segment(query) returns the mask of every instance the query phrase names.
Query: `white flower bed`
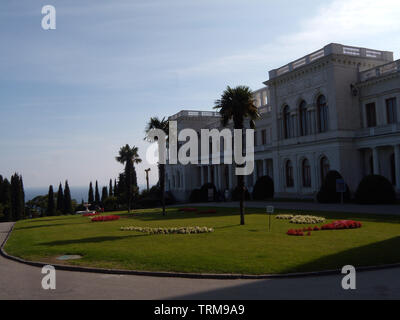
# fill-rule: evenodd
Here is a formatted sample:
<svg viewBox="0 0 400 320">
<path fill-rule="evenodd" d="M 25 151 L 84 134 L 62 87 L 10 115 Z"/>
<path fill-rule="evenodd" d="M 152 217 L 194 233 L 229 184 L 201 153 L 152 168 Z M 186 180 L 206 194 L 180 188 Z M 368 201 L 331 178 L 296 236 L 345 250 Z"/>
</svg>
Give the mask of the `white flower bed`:
<svg viewBox="0 0 400 320">
<path fill-rule="evenodd" d="M 325 218 L 321 217 L 306 215 L 296 215 L 298 216 L 294 216 L 290 221 L 290 223 L 299 224 L 316 224 L 321 223 L 325 221 Z"/>
<path fill-rule="evenodd" d="M 214 228 L 202 227 L 191 227 L 169 228 L 157 228 L 141 227 L 137 227 L 132 226 L 128 227 L 121 227 L 121 231 L 129 231 L 140 232 L 150 234 L 194 234 L 209 233 L 214 232 Z"/>
</svg>

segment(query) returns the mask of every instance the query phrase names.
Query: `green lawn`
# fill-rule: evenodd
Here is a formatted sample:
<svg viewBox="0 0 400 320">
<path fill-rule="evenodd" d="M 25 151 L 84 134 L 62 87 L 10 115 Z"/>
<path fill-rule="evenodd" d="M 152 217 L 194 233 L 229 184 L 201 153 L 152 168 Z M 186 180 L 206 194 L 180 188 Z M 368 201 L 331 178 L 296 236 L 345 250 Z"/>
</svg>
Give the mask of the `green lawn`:
<svg viewBox="0 0 400 320">
<path fill-rule="evenodd" d="M 5 248 L 9 254 L 31 260 L 56 263 L 61 263 L 54 258 L 64 254 L 81 254 L 83 259 L 68 262 L 77 265 L 138 270 L 218 273 L 266 274 L 324 270 L 340 268 L 345 265 L 364 266 L 400 262 L 400 217 L 363 215 L 336 213 L 312 213 L 327 218 L 328 222 L 338 219 L 353 219 L 365 223 L 361 229 L 349 230 L 313 232 L 311 237 L 293 237 L 285 235 L 288 229 L 297 226 L 285 221 L 273 219 L 272 232 L 268 232 L 266 215 L 263 209 L 247 209 L 245 226 L 239 226 L 238 209 L 217 208 L 218 214 L 179 213 L 176 209 L 168 209 L 167 217 L 163 217 L 158 210 L 140 210 L 134 214 L 120 213 L 122 219 L 111 222 L 92 223 L 88 218 L 77 216 L 48 217 L 18 222 Z M 178 227 L 185 226 L 205 226 L 215 228 L 215 233 L 186 235 L 148 235 L 134 232 L 120 231 L 120 226 Z M 293 213 L 285 210 L 278 213 Z"/>
</svg>

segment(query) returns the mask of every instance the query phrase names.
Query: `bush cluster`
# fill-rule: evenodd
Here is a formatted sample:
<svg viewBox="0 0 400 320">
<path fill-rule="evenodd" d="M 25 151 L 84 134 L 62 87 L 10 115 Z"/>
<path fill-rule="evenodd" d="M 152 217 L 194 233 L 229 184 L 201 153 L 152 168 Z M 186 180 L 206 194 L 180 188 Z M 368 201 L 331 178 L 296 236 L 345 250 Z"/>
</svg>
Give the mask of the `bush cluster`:
<svg viewBox="0 0 400 320">
<path fill-rule="evenodd" d="M 274 184 L 272 179 L 268 176 L 264 176 L 260 178 L 259 178 L 256 183 L 253 190 L 253 199 L 256 200 L 265 200 L 270 199 L 274 197 Z"/>
<path fill-rule="evenodd" d="M 370 175 L 365 177 L 360 183 L 356 192 L 355 197 L 357 203 L 364 204 L 390 204 L 396 202 L 396 196 L 395 191 L 392 184 L 384 177 L 379 175 Z"/>
</svg>

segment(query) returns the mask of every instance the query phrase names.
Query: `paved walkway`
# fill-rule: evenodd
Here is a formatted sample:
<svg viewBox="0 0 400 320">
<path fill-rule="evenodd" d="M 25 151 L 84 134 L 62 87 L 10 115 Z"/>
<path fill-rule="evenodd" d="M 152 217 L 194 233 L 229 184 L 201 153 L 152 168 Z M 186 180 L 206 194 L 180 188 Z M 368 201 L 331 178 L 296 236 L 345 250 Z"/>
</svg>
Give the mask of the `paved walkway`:
<svg viewBox="0 0 400 320">
<path fill-rule="evenodd" d="M 377 214 L 383 214 L 400 215 L 400 205 L 369 205 L 347 204 L 323 204 L 311 202 L 270 202 L 250 201 L 245 202 L 245 207 L 252 208 L 264 208 L 270 205 L 274 206 L 276 209 L 293 210 L 319 211 L 332 212 L 345 212 L 354 213 Z M 213 202 L 211 203 L 190 204 L 190 206 L 199 206 L 222 207 L 239 207 L 239 202 Z M 189 206 L 187 203 L 185 206 Z"/>
<path fill-rule="evenodd" d="M 289 279 L 263 280 L 217 280 L 195 279 L 161 278 L 130 276 L 107 275 L 64 271 L 56 271 L 56 290 L 50 291 L 42 290 L 41 285 L 42 276 L 40 268 L 32 267 L 6 259 L 0 256 L 0 299 L 146 299 L 207 299 L 216 300 L 227 299 L 231 300 L 240 299 L 335 299 L 400 299 L 400 268 L 358 273 L 357 279 L 357 291 L 344 291 L 341 287 L 341 275 Z M 0 223 L 0 243 L 3 242 L 12 225 L 8 223 Z"/>
</svg>

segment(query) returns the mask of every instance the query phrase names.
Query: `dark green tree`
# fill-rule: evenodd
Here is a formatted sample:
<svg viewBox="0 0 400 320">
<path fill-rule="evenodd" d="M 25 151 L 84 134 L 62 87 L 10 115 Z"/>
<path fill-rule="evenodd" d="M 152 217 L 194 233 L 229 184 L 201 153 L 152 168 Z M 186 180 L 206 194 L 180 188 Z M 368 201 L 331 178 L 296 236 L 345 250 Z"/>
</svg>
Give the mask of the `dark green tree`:
<svg viewBox="0 0 400 320">
<path fill-rule="evenodd" d="M 88 196 L 88 203 L 92 205 L 94 204 L 94 196 L 92 182 L 90 182 Z"/>
<path fill-rule="evenodd" d="M 24 218 L 24 212 L 25 206 L 23 198 L 24 198 L 24 194 L 22 180 L 21 176 L 19 176 L 16 172 L 11 178 L 11 220 L 13 221 L 17 221 Z"/>
<path fill-rule="evenodd" d="M 109 197 L 112 197 L 113 196 L 113 192 L 112 179 L 110 179 L 109 184 L 109 188 L 108 193 L 109 191 Z"/>
<path fill-rule="evenodd" d="M 98 183 L 96 179 L 95 190 L 95 203 L 96 205 L 100 205 L 101 200 L 100 197 L 98 185 Z"/>
<path fill-rule="evenodd" d="M 101 203 L 103 207 L 104 205 L 105 200 L 109 197 L 109 196 L 108 192 L 107 187 L 104 186 L 102 189 Z"/>
<path fill-rule="evenodd" d="M 64 212 L 64 194 L 61 182 L 59 185 L 59 188 L 57 194 L 57 204 L 56 211 L 57 209 L 57 214 L 63 214 Z"/>
<path fill-rule="evenodd" d="M 4 218 L 7 222 L 11 220 L 11 185 L 8 179 L 4 178 L 0 189 L 0 202 L 2 206 L 2 210 L 3 212 Z"/>
<path fill-rule="evenodd" d="M 232 88 L 228 86 L 219 100 L 215 101 L 214 109 L 218 109 L 221 116 L 221 123 L 223 127 L 227 127 L 229 122 L 233 120 L 233 128 L 243 130 L 245 119 L 249 119 L 249 124 L 251 129 L 255 129 L 255 121 L 260 117 L 257 106 L 256 106 L 251 89 L 246 86 L 239 86 L 235 88 Z M 245 225 L 244 214 L 244 207 L 245 193 L 244 176 L 240 175 L 238 178 L 238 187 L 241 192 L 240 205 L 240 224 Z M 243 147 L 243 140 L 242 145 Z"/>
<path fill-rule="evenodd" d="M 72 214 L 73 212 L 72 202 L 70 190 L 69 186 L 68 181 L 65 182 L 64 195 L 64 214 Z"/>
<path fill-rule="evenodd" d="M 115 178 L 114 180 L 114 185 L 113 189 L 114 193 L 114 197 L 118 197 L 117 181 Z"/>
<path fill-rule="evenodd" d="M 48 198 L 46 214 L 48 216 L 53 216 L 56 214 L 54 196 L 53 187 L 51 184 L 49 187 Z"/>
<path fill-rule="evenodd" d="M 132 148 L 127 144 L 121 148 L 117 157 L 116 158 L 117 161 L 125 165 L 124 175 L 125 179 L 125 196 L 128 206 L 128 213 L 130 213 L 131 208 L 131 204 L 134 199 L 134 197 L 137 192 L 137 180 L 136 171 L 133 164 L 138 164 L 142 162 L 139 156 L 138 152 L 138 148 L 134 146 Z"/>
<path fill-rule="evenodd" d="M 150 142 L 154 142 L 153 139 L 148 136 L 151 131 L 156 129 L 161 130 L 164 132 L 168 141 L 169 127 L 169 122 L 165 118 L 161 119 L 154 117 L 153 116 L 147 124 L 145 130 L 146 135 L 145 140 L 148 140 Z M 161 196 L 162 210 L 164 216 L 166 214 L 165 205 L 165 164 L 161 163 L 158 164 L 159 178 L 159 184 L 161 192 Z M 155 138 L 155 141 L 158 141 L 158 138 Z"/>
</svg>

